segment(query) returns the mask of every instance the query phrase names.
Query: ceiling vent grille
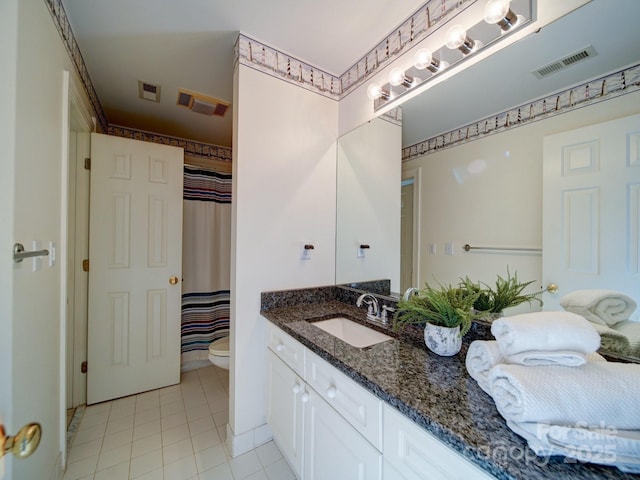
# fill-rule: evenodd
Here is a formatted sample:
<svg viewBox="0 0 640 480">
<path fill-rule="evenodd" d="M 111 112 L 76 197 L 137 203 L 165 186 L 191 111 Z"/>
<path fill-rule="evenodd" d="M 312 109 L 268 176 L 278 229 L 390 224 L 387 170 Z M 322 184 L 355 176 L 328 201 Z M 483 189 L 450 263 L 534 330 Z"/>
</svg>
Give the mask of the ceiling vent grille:
<svg viewBox="0 0 640 480">
<path fill-rule="evenodd" d="M 139 80 L 138 83 L 139 98 L 155 102 L 160 102 L 160 95 L 161 89 L 160 85 L 150 83 Z"/>
<path fill-rule="evenodd" d="M 221 100 L 198 93 L 182 89 L 179 89 L 177 101 L 177 105 L 188 108 L 194 112 L 209 116 L 223 116 L 226 112 L 230 105 L 230 104 Z"/>
<path fill-rule="evenodd" d="M 595 56 L 597 54 L 593 46 L 590 45 L 586 47 L 548 64 L 537 69 L 532 72 L 537 78 L 541 78 L 557 72 L 575 64 L 579 62 Z"/>
</svg>

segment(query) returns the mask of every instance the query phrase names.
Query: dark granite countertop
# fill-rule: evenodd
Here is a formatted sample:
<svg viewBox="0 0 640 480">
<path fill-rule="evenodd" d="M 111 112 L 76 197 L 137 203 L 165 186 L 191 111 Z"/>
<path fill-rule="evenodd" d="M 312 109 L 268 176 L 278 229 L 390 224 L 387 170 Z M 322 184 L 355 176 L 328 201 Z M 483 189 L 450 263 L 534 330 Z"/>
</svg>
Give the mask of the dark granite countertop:
<svg viewBox="0 0 640 480">
<path fill-rule="evenodd" d="M 427 350 L 423 343 L 408 335 L 402 335 L 392 340 L 362 349 L 351 346 L 313 325 L 312 321 L 335 316 L 345 316 L 367 325 L 364 310 L 339 300 L 329 286 L 318 290 L 316 295 L 308 289 L 287 292 L 303 292 L 299 297 L 286 292 L 284 301 L 270 293 L 262 296 L 263 316 L 351 378 L 487 472 L 500 479 L 640 479 L 640 475 L 626 474 L 615 468 L 577 462 L 561 456 L 546 458 L 536 456 L 523 439 L 510 430 L 498 412 L 493 401 L 468 374 L 464 362 L 468 346 L 473 337 L 474 332 L 466 336 L 460 353 L 452 357 L 441 357 Z"/>
</svg>

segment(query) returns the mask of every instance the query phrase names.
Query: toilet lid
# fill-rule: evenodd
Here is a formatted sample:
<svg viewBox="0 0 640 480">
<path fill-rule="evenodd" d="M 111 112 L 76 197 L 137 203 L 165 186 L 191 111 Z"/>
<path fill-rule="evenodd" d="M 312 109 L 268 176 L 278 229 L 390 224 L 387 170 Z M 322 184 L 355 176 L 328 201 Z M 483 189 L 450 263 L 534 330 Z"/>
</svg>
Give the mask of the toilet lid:
<svg viewBox="0 0 640 480">
<path fill-rule="evenodd" d="M 223 337 L 211 343 L 209 347 L 209 354 L 219 356 L 229 356 L 229 337 Z"/>
</svg>

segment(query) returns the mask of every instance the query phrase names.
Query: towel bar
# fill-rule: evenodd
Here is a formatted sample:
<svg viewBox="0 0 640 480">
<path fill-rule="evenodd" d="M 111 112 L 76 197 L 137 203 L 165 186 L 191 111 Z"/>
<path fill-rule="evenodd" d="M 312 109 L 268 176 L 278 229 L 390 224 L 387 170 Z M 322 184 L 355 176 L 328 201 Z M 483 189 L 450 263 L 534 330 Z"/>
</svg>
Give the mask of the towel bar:
<svg viewBox="0 0 640 480">
<path fill-rule="evenodd" d="M 34 251 L 25 251 L 24 246 L 20 243 L 15 243 L 13 250 L 13 260 L 17 263 L 22 262 L 23 258 L 28 258 L 42 256 L 48 256 L 50 252 L 46 249 Z"/>
<path fill-rule="evenodd" d="M 530 247 L 532 248 L 520 247 L 521 248 L 515 247 L 474 247 L 469 244 L 465 244 L 463 247 L 464 251 L 469 252 L 467 251 L 474 250 L 492 250 L 513 251 L 536 252 L 542 252 L 542 248 L 538 248 Z"/>
</svg>

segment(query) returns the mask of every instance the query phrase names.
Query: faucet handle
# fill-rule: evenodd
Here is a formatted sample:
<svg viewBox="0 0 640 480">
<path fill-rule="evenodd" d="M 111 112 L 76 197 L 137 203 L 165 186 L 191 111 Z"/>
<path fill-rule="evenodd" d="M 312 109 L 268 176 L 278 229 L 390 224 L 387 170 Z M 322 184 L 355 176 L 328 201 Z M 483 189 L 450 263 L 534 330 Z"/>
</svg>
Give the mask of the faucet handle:
<svg viewBox="0 0 640 480">
<path fill-rule="evenodd" d="M 387 305 L 383 305 L 382 308 L 381 318 L 383 323 L 388 323 L 389 319 L 389 313 L 392 313 L 396 311 L 396 309 Z"/>
</svg>

